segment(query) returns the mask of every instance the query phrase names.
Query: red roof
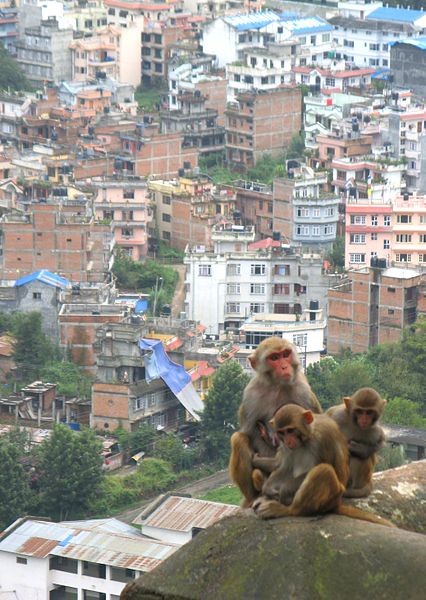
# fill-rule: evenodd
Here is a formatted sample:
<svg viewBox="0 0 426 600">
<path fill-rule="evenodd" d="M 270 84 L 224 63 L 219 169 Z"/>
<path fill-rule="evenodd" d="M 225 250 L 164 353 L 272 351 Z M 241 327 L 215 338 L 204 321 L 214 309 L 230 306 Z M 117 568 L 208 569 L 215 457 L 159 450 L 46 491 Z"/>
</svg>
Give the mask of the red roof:
<svg viewBox="0 0 426 600">
<path fill-rule="evenodd" d="M 267 249 L 273 247 L 279 247 L 281 246 L 281 242 L 277 240 L 273 240 L 272 238 L 265 238 L 267 239 L 260 240 L 256 242 L 249 244 L 248 248 L 249 250 L 262 249 Z"/>
<path fill-rule="evenodd" d="M 167 342 L 164 343 L 165 347 L 167 351 L 172 351 L 180 347 L 184 343 L 180 339 L 176 337 Z"/>
<path fill-rule="evenodd" d="M 209 366 L 207 361 L 199 361 L 189 372 L 192 381 L 196 381 L 202 377 L 208 377 L 214 374 L 215 370 L 214 368 Z"/>
</svg>

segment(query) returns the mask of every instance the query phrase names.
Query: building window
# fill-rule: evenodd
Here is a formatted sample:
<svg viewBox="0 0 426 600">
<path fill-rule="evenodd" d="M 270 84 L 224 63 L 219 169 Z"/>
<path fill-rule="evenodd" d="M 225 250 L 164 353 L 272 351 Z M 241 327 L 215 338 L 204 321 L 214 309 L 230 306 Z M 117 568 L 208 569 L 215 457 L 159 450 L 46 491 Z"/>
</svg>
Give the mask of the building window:
<svg viewBox="0 0 426 600">
<path fill-rule="evenodd" d="M 300 225 L 296 227 L 296 231 L 297 235 L 304 236 L 308 236 L 309 234 L 309 227 L 307 226 L 302 226 Z"/>
<path fill-rule="evenodd" d="M 365 254 L 355 253 L 351 253 L 350 256 L 350 263 L 357 263 L 357 264 L 361 263 L 365 263 Z"/>
<path fill-rule="evenodd" d="M 325 83 L 326 87 L 330 87 L 334 88 L 335 86 L 335 78 L 329 77 L 327 77 L 325 81 Z"/>
<path fill-rule="evenodd" d="M 250 294 L 265 294 L 265 285 L 263 284 L 258 284 L 254 283 L 256 284 L 250 284 Z"/>
<path fill-rule="evenodd" d="M 206 276 L 210 277 L 211 275 L 211 265 L 209 264 L 201 264 L 203 265 L 199 265 L 198 275 L 201 276 Z"/>
<path fill-rule="evenodd" d="M 298 207 L 297 210 L 297 216 L 300 217 L 309 217 L 309 210 L 308 208 L 304 208 Z"/>
<path fill-rule="evenodd" d="M 136 570 L 110 566 L 110 576 L 111 580 L 126 583 L 132 581 L 136 578 Z"/>
<path fill-rule="evenodd" d="M 168 205 L 172 204 L 171 203 L 171 197 L 168 195 L 163 195 L 162 199 L 162 203 Z"/>
<path fill-rule="evenodd" d="M 250 312 L 253 313 L 261 313 L 265 312 L 265 305 L 262 303 L 250 303 Z"/>
<path fill-rule="evenodd" d="M 355 244 L 365 244 L 365 234 L 351 234 L 350 237 L 350 243 Z"/>
<path fill-rule="evenodd" d="M 266 271 L 266 269 L 265 264 L 251 264 L 251 275 L 264 275 Z"/>
<path fill-rule="evenodd" d="M 87 561 L 83 561 L 83 569 L 82 574 L 87 576 L 104 579 L 106 578 L 106 565 Z"/>
<path fill-rule="evenodd" d="M 351 215 L 350 217 L 350 221 L 351 225 L 365 225 L 366 219 L 365 215 Z"/>
<path fill-rule="evenodd" d="M 407 214 L 400 214 L 402 215 L 397 215 L 397 223 L 401 223 L 410 224 L 412 221 L 412 216 Z"/>
<path fill-rule="evenodd" d="M 77 574 L 78 570 L 78 561 L 75 559 L 71 559 L 66 557 L 56 556 L 51 556 L 49 563 L 49 570 L 56 570 L 70 573 Z"/>
<path fill-rule="evenodd" d="M 171 236 L 170 232 L 164 231 L 162 235 L 162 237 L 164 240 L 169 241 L 171 240 Z"/>
<path fill-rule="evenodd" d="M 241 274 L 241 265 L 239 264 L 228 264 L 227 267 L 227 275 L 232 276 L 237 276 Z"/>
<path fill-rule="evenodd" d="M 419 254 L 419 255 L 418 259 L 420 263 L 426 263 L 426 254 Z"/>
<path fill-rule="evenodd" d="M 231 284 L 227 284 L 227 294 L 234 295 L 239 295 L 240 293 L 240 284 L 238 283 L 229 283 Z"/>
<path fill-rule="evenodd" d="M 376 233 L 371 233 L 371 240 L 373 241 L 377 241 L 378 237 L 378 234 Z"/>
<path fill-rule="evenodd" d="M 412 241 L 412 237 L 411 234 L 397 234 L 396 237 L 396 242 L 399 243 L 409 243 Z"/>
<path fill-rule="evenodd" d="M 307 334 L 294 334 L 293 337 L 293 344 L 299 347 L 306 347 L 307 345 Z"/>
<path fill-rule="evenodd" d="M 426 243 L 426 234 L 420 234 L 419 237 L 419 242 L 422 243 Z"/>
<path fill-rule="evenodd" d="M 41 293 L 39 292 L 33 292 L 33 299 L 37 300 L 41 300 Z"/>
<path fill-rule="evenodd" d="M 162 221 L 165 222 L 171 222 L 171 215 L 167 213 L 163 213 L 162 216 Z"/>
<path fill-rule="evenodd" d="M 228 302 L 226 305 L 226 312 L 229 314 L 239 314 L 240 312 L 240 303 L 232 302 Z"/>
<path fill-rule="evenodd" d="M 101 592 L 98 592 L 90 590 L 84 590 L 83 588 L 83 600 L 106 600 L 106 594 Z"/>
<path fill-rule="evenodd" d="M 390 247 L 390 240 L 384 240 L 383 243 L 383 248 L 385 249 L 389 249 Z"/>
<path fill-rule="evenodd" d="M 134 229 L 125 227 L 121 229 L 121 233 L 123 238 L 129 238 L 133 237 L 133 230 Z"/>
<path fill-rule="evenodd" d="M 315 236 L 320 236 L 320 227 L 318 226 L 313 226 L 312 229 L 312 235 Z"/>
<path fill-rule="evenodd" d="M 124 190 L 123 193 L 123 198 L 126 199 L 134 199 L 135 194 L 134 190 Z"/>
<path fill-rule="evenodd" d="M 278 264 L 274 266 L 274 275 L 285 276 L 289 276 L 290 274 L 290 265 L 289 265 Z"/>
<path fill-rule="evenodd" d="M 27 562 L 27 558 L 18 556 L 17 558 L 16 556 L 16 563 L 26 565 L 28 561 Z"/>
<path fill-rule="evenodd" d="M 286 303 L 278 303 L 274 304 L 274 314 L 290 314 L 290 305 Z"/>
<path fill-rule="evenodd" d="M 276 295 L 288 295 L 290 292 L 290 285 L 288 284 L 279 284 L 275 283 L 273 287 L 273 294 Z"/>
<path fill-rule="evenodd" d="M 396 254 L 396 262 L 411 262 L 411 254 L 403 253 L 399 253 L 401 254 Z"/>
</svg>

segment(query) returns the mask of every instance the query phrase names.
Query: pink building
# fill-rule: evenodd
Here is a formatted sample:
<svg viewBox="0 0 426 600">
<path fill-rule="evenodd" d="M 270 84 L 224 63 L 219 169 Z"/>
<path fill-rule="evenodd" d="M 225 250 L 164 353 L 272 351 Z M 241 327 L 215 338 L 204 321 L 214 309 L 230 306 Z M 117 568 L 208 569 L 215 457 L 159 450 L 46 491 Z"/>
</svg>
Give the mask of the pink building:
<svg viewBox="0 0 426 600">
<path fill-rule="evenodd" d="M 143 259 L 147 255 L 148 245 L 148 225 L 152 219 L 152 213 L 149 202 L 146 182 L 141 180 L 137 181 L 132 180 L 112 181 L 92 182 L 96 188 L 95 201 L 95 213 L 96 219 L 110 221 L 115 244 L 122 248 L 125 253 L 135 261 Z"/>
<path fill-rule="evenodd" d="M 422 266 L 426 265 L 426 200 L 425 196 L 417 196 L 415 193 L 411 196 L 405 194 L 399 197 L 394 201 L 393 206 L 392 223 L 393 235 L 391 247 L 391 259 L 396 264 L 407 263 L 414 266 L 420 265 Z"/>
</svg>

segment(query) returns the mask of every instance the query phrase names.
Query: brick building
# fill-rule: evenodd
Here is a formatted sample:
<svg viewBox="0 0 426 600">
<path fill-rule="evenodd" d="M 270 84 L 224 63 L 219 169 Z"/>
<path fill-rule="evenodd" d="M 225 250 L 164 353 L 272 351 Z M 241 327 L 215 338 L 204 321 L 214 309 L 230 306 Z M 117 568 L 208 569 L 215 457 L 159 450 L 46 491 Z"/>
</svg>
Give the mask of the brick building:
<svg viewBox="0 0 426 600">
<path fill-rule="evenodd" d="M 264 93 L 246 92 L 237 95 L 236 101 L 230 102 L 225 113 L 226 117 L 226 156 L 229 163 L 243 171 L 255 165 L 265 152 L 275 156 L 280 156 L 289 145 L 294 135 L 298 134 L 302 126 L 301 113 L 301 88 L 284 86 Z"/>
<path fill-rule="evenodd" d="M 365 352 L 372 346 L 390 342 L 396 342 L 401 339 L 403 328 L 415 322 L 419 307 L 419 300 L 424 292 L 421 273 L 413 269 L 393 268 L 385 269 L 365 267 L 359 270 L 350 270 L 346 281 L 328 291 L 329 312 L 328 321 L 328 354 L 336 354 L 347 348 L 356 353 Z"/>
<path fill-rule="evenodd" d="M 108 226 L 95 223 L 92 216 L 86 216 L 86 202 L 72 201 L 68 202 L 64 198 L 62 203 L 55 203 L 51 200 L 43 202 L 30 204 L 28 214 L 4 214 L 0 221 L 0 273 L 2 279 L 13 280 L 41 269 L 45 269 L 59 274 L 73 282 L 87 281 L 96 282 L 104 281 L 108 268 L 110 231 Z"/>
</svg>

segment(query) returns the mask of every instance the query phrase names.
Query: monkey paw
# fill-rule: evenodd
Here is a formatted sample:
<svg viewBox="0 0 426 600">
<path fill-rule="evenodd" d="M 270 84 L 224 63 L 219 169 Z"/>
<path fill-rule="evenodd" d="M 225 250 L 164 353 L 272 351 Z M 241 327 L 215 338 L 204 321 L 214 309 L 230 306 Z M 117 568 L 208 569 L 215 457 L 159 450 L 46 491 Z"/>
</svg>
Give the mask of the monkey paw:
<svg viewBox="0 0 426 600">
<path fill-rule="evenodd" d="M 255 512 L 257 516 L 263 519 L 267 519 L 279 517 L 288 514 L 285 506 L 274 500 L 269 500 L 265 498 L 259 498 L 253 503 L 252 507 Z"/>
</svg>

